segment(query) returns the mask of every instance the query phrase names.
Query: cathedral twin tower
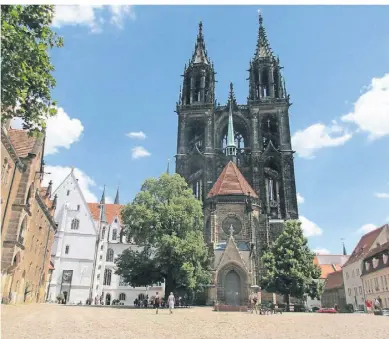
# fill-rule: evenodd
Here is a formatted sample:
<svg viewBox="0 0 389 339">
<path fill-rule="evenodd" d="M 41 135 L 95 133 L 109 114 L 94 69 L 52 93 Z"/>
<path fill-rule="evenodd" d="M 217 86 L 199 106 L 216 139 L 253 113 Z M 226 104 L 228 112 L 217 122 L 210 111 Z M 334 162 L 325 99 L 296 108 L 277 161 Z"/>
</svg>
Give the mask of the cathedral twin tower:
<svg viewBox="0 0 389 339">
<path fill-rule="evenodd" d="M 254 57 L 250 62 L 249 77 L 249 91 L 246 105 L 237 104 L 231 83 L 227 105 L 218 104 L 215 97 L 215 73 L 214 66 L 207 54 L 204 40 L 202 23 L 200 22 L 195 49 L 189 65 L 185 65 L 182 88 L 176 110 L 178 117 L 178 130 L 176 164 L 176 172 L 183 176 L 192 188 L 195 196 L 206 204 L 209 199 L 209 193 L 221 173 L 230 160 L 234 161 L 237 167 L 254 192 L 244 192 L 251 196 L 257 196 L 261 214 L 266 215 L 272 220 L 298 219 L 298 215 L 293 156 L 290 132 L 288 111 L 290 104 L 282 74 L 279 59 L 274 56 L 269 44 L 263 24 L 262 16 L 260 14 L 257 45 Z M 232 152 L 228 148 L 232 143 L 234 148 Z"/>
</svg>

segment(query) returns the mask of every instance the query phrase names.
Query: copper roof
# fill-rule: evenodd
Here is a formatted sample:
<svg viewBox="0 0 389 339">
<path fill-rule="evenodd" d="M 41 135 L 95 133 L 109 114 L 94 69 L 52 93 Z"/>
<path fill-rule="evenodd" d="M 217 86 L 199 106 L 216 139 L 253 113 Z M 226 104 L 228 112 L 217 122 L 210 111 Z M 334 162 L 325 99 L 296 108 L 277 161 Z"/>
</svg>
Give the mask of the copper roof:
<svg viewBox="0 0 389 339">
<path fill-rule="evenodd" d="M 325 283 L 324 290 L 327 290 L 337 288 L 341 288 L 343 285 L 343 274 L 341 270 L 329 274 Z"/>
<path fill-rule="evenodd" d="M 250 195 L 255 198 L 259 198 L 257 194 L 244 177 L 236 165 L 231 161 L 225 166 L 225 167 L 217 180 L 208 194 L 208 198 L 213 196 L 228 195 Z"/>
<path fill-rule="evenodd" d="M 10 129 L 9 128 L 8 134 L 12 144 L 18 156 L 21 158 L 27 157 L 30 152 L 32 151 L 34 146 L 37 139 L 36 137 L 32 137 L 28 135 L 28 132 L 24 130 Z"/>
<path fill-rule="evenodd" d="M 365 257 L 368 253 L 375 240 L 376 240 L 383 228 L 389 226 L 388 224 L 386 224 L 362 236 L 360 240 L 354 250 L 349 259 L 345 264 L 344 266 L 351 264 Z"/>
<path fill-rule="evenodd" d="M 120 212 L 123 205 L 117 204 L 105 204 L 104 207 L 105 209 L 106 219 L 109 224 L 113 224 L 112 223 L 115 217 L 118 217 L 120 224 L 121 222 L 121 216 Z M 88 203 L 88 206 L 94 220 L 99 220 L 100 216 L 100 203 Z"/>
</svg>

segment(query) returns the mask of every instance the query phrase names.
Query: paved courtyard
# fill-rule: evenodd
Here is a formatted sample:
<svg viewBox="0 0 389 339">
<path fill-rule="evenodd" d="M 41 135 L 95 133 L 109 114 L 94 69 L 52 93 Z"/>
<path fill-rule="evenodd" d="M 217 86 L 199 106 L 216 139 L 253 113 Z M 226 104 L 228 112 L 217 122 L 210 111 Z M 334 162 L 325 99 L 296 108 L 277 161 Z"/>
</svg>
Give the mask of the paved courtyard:
<svg viewBox="0 0 389 339">
<path fill-rule="evenodd" d="M 151 338 L 155 339 L 168 338 L 259 338 L 305 338 L 372 338 L 379 339 L 389 338 L 389 317 L 370 316 L 362 314 L 305 314 L 299 313 L 267 316 L 263 316 L 241 313 L 217 313 L 208 308 L 178 309 L 173 315 L 169 315 L 167 310 L 161 310 L 158 316 L 151 310 L 141 310 L 68 306 L 37 304 L 39 305 L 8 306 L 1 305 L 2 338 L 7 339 L 37 338 L 41 339 L 48 338 L 81 338 L 85 339 L 104 338 L 120 339 L 139 338 Z"/>
</svg>

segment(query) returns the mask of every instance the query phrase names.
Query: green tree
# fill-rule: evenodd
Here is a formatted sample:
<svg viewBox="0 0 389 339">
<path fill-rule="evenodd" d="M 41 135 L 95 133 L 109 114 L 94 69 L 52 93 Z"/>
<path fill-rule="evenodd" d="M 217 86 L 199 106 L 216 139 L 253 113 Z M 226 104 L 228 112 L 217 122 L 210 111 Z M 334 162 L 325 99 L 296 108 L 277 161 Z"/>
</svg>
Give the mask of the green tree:
<svg viewBox="0 0 389 339">
<path fill-rule="evenodd" d="M 51 92 L 56 83 L 52 73 L 54 69 L 49 56 L 49 49 L 63 46 L 63 39 L 59 37 L 50 28 L 54 15 L 54 5 L 1 5 L 1 102 L 2 122 L 15 117 L 20 117 L 24 120 L 23 128 L 33 132 L 40 132 L 45 128 L 47 118 L 56 114 L 55 102 L 51 99 Z"/>
<path fill-rule="evenodd" d="M 264 269 L 264 275 L 261 282 L 262 288 L 270 292 L 275 292 L 284 296 L 286 300 L 288 310 L 291 296 L 302 299 L 306 293 L 312 298 L 319 298 L 321 291 L 318 279 L 320 278 L 320 268 L 314 264 L 314 254 L 309 248 L 307 244 L 307 240 L 304 236 L 301 227 L 301 222 L 293 220 L 286 222 L 284 230 L 274 243 L 272 244 L 262 257 L 262 261 Z"/>
<path fill-rule="evenodd" d="M 126 282 L 133 286 L 150 285 L 164 280 L 166 295 L 172 291 L 183 290 L 190 292 L 196 292 L 202 290 L 210 281 L 208 250 L 203 238 L 202 213 L 202 205 L 194 196 L 183 178 L 177 174 L 171 176 L 164 174 L 158 179 L 150 179 L 146 180 L 133 202 L 124 207 L 122 211 L 122 219 L 126 227 L 127 237 L 132 239 L 138 244 L 143 246 L 138 253 L 129 249 L 125 251 L 116 260 L 116 273 L 122 276 Z"/>
</svg>

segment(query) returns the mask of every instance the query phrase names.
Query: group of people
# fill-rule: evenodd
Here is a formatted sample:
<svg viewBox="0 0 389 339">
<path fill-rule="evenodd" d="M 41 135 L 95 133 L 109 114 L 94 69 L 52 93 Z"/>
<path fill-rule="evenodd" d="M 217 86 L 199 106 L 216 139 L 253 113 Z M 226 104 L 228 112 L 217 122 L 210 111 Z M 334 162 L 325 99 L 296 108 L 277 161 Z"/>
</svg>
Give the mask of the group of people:
<svg viewBox="0 0 389 339">
<path fill-rule="evenodd" d="M 368 313 L 368 314 L 372 314 L 375 311 L 381 311 L 382 309 L 382 300 L 379 296 L 378 298 L 374 298 L 374 301 L 372 301 L 367 299 L 365 302 L 366 309 Z"/>
<path fill-rule="evenodd" d="M 175 303 L 175 298 L 173 292 L 170 292 L 170 294 L 167 301 L 168 303 L 169 311 L 171 315 L 173 312 L 174 307 Z M 154 307 L 156 310 L 156 314 L 158 314 L 158 311 L 161 305 L 161 301 L 162 301 L 161 297 L 160 297 L 158 292 L 156 292 L 156 295 L 154 299 Z"/>
</svg>

